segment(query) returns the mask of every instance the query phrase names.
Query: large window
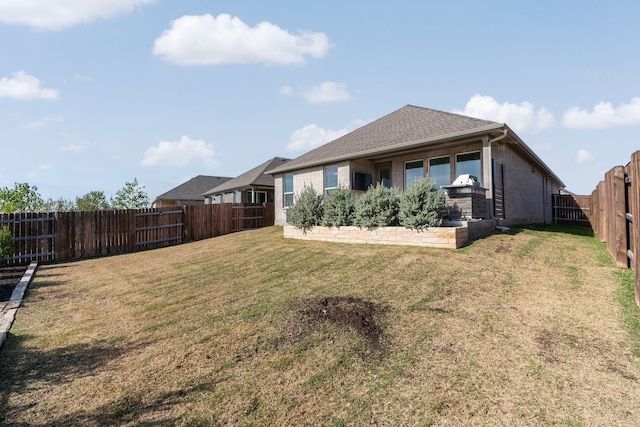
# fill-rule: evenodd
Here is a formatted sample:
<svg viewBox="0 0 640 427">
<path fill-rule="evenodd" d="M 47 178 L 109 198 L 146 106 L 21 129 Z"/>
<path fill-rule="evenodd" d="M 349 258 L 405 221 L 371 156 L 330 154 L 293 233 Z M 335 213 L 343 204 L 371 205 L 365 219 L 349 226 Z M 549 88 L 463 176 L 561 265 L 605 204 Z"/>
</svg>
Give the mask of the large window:
<svg viewBox="0 0 640 427">
<path fill-rule="evenodd" d="M 429 177 L 436 187 L 437 189 L 441 186 L 451 184 L 450 163 L 450 159 L 448 155 L 443 157 L 438 157 L 429 159 Z"/>
<path fill-rule="evenodd" d="M 293 174 L 290 173 L 283 176 L 283 197 L 284 207 L 288 207 L 293 206 L 294 202 Z"/>
<path fill-rule="evenodd" d="M 324 168 L 324 191 L 325 195 L 329 195 L 332 191 L 338 187 L 338 166 L 328 166 Z"/>
<path fill-rule="evenodd" d="M 418 160 L 405 163 L 405 189 L 409 187 L 412 183 L 421 179 L 424 177 L 424 164 L 423 160 Z"/>
<path fill-rule="evenodd" d="M 458 154 L 456 156 L 456 172 L 457 176 L 464 174 L 469 174 L 475 176 L 480 184 L 482 183 L 480 152 L 474 152 Z"/>
</svg>

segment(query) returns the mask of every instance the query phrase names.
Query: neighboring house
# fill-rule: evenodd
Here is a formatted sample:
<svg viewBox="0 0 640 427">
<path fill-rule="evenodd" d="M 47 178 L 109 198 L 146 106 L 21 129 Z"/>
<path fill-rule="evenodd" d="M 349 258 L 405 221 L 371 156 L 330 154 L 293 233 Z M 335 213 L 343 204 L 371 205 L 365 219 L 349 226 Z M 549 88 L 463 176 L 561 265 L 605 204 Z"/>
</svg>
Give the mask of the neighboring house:
<svg viewBox="0 0 640 427">
<path fill-rule="evenodd" d="M 228 177 L 223 177 L 199 175 L 157 197 L 152 203 L 153 208 L 170 206 L 193 205 L 203 204 L 203 199 L 202 195 L 206 190 L 232 179 Z"/>
<path fill-rule="evenodd" d="M 274 157 L 237 177 L 229 180 L 214 187 L 211 187 L 202 193 L 200 197 L 204 196 L 205 204 L 226 203 L 262 203 L 274 201 L 274 180 L 273 176 L 264 174 L 275 167 L 279 167 L 286 163 L 289 159 Z"/>
<path fill-rule="evenodd" d="M 271 170 L 275 180 L 276 225 L 286 224 L 286 210 L 293 205 L 295 196 L 307 185 L 326 195 L 337 186 L 345 186 L 357 193 L 363 192 L 369 185 L 378 183 L 403 190 L 414 180 L 427 176 L 439 187 L 452 184 L 460 175 L 468 174 L 476 177 L 482 189 L 474 189 L 482 193 L 482 219 L 502 219 L 505 225 L 551 222 L 552 217 L 551 194 L 558 193 L 565 185 L 532 150 L 505 124 L 414 106 L 408 105 L 402 108 Z"/>
</svg>

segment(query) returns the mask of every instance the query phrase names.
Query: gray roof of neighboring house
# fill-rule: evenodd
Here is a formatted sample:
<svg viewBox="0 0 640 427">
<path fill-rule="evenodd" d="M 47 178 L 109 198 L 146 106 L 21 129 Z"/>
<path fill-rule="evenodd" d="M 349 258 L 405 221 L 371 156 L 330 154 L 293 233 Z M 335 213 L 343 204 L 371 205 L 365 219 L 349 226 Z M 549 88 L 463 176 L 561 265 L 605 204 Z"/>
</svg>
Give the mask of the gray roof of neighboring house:
<svg viewBox="0 0 640 427">
<path fill-rule="evenodd" d="M 271 170 L 271 173 L 278 173 L 363 156 L 405 149 L 430 142 L 435 142 L 477 133 L 485 133 L 503 128 L 504 124 L 436 110 L 411 105 L 407 105 L 385 116 L 359 128 L 337 139 L 304 154 L 282 166 Z"/>
<path fill-rule="evenodd" d="M 291 160 L 279 157 L 275 157 L 236 177 L 218 185 L 210 188 L 201 194 L 206 195 L 227 192 L 232 190 L 250 187 L 274 187 L 274 179 L 273 175 L 264 174 L 274 168 L 281 166 Z"/>
<path fill-rule="evenodd" d="M 221 184 L 232 179 L 229 177 L 224 177 L 199 175 L 186 182 L 164 193 L 156 198 L 156 200 L 202 200 L 203 198 L 202 193 L 208 189 Z"/>
</svg>

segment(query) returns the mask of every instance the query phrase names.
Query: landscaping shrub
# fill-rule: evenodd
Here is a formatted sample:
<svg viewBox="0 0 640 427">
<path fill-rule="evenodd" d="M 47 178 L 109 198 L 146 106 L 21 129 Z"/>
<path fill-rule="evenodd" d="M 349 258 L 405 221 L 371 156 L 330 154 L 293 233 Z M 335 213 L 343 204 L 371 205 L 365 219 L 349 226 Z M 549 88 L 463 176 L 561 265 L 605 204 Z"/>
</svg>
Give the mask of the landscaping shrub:
<svg viewBox="0 0 640 427">
<path fill-rule="evenodd" d="M 13 254 L 15 246 L 14 240 L 12 235 L 8 227 L 4 226 L 0 231 L 0 265 L 7 261 Z"/>
<path fill-rule="evenodd" d="M 370 187 L 365 194 L 358 197 L 356 204 L 354 224 L 360 227 L 370 228 L 375 227 L 394 226 L 398 225 L 399 194 L 395 188 L 388 188 L 379 183 L 374 187 Z"/>
<path fill-rule="evenodd" d="M 442 193 L 432 182 L 429 178 L 424 178 L 411 184 L 400 197 L 399 210 L 398 214 L 400 225 L 412 229 L 423 229 L 429 227 L 436 227 L 440 226 L 445 212 L 445 201 Z"/>
<path fill-rule="evenodd" d="M 323 202 L 323 214 L 322 225 L 327 226 L 348 226 L 353 225 L 354 220 L 356 199 L 350 189 L 343 187 L 338 187 L 332 191 L 329 195 L 324 197 Z"/>
<path fill-rule="evenodd" d="M 307 187 L 306 185 L 297 197 L 294 205 L 289 210 L 289 219 L 296 228 L 306 228 L 319 225 L 322 223 L 323 211 L 322 203 L 323 197 L 314 190 L 313 187 Z"/>
</svg>

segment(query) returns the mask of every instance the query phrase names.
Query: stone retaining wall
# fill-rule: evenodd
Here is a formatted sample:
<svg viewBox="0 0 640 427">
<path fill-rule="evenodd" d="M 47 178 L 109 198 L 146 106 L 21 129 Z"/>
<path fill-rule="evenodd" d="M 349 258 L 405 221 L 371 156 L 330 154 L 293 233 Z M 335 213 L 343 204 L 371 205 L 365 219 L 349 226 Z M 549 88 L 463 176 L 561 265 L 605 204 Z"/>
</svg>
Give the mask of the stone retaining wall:
<svg viewBox="0 0 640 427">
<path fill-rule="evenodd" d="M 284 237 L 305 240 L 314 240 L 347 243 L 408 245 L 455 249 L 463 246 L 469 240 L 469 228 L 465 225 L 454 227 L 435 227 L 420 231 L 413 230 L 402 227 L 381 227 L 370 229 L 351 226 L 335 227 L 324 227 L 318 226 L 306 229 L 299 229 L 290 225 L 284 225 Z"/>
</svg>

